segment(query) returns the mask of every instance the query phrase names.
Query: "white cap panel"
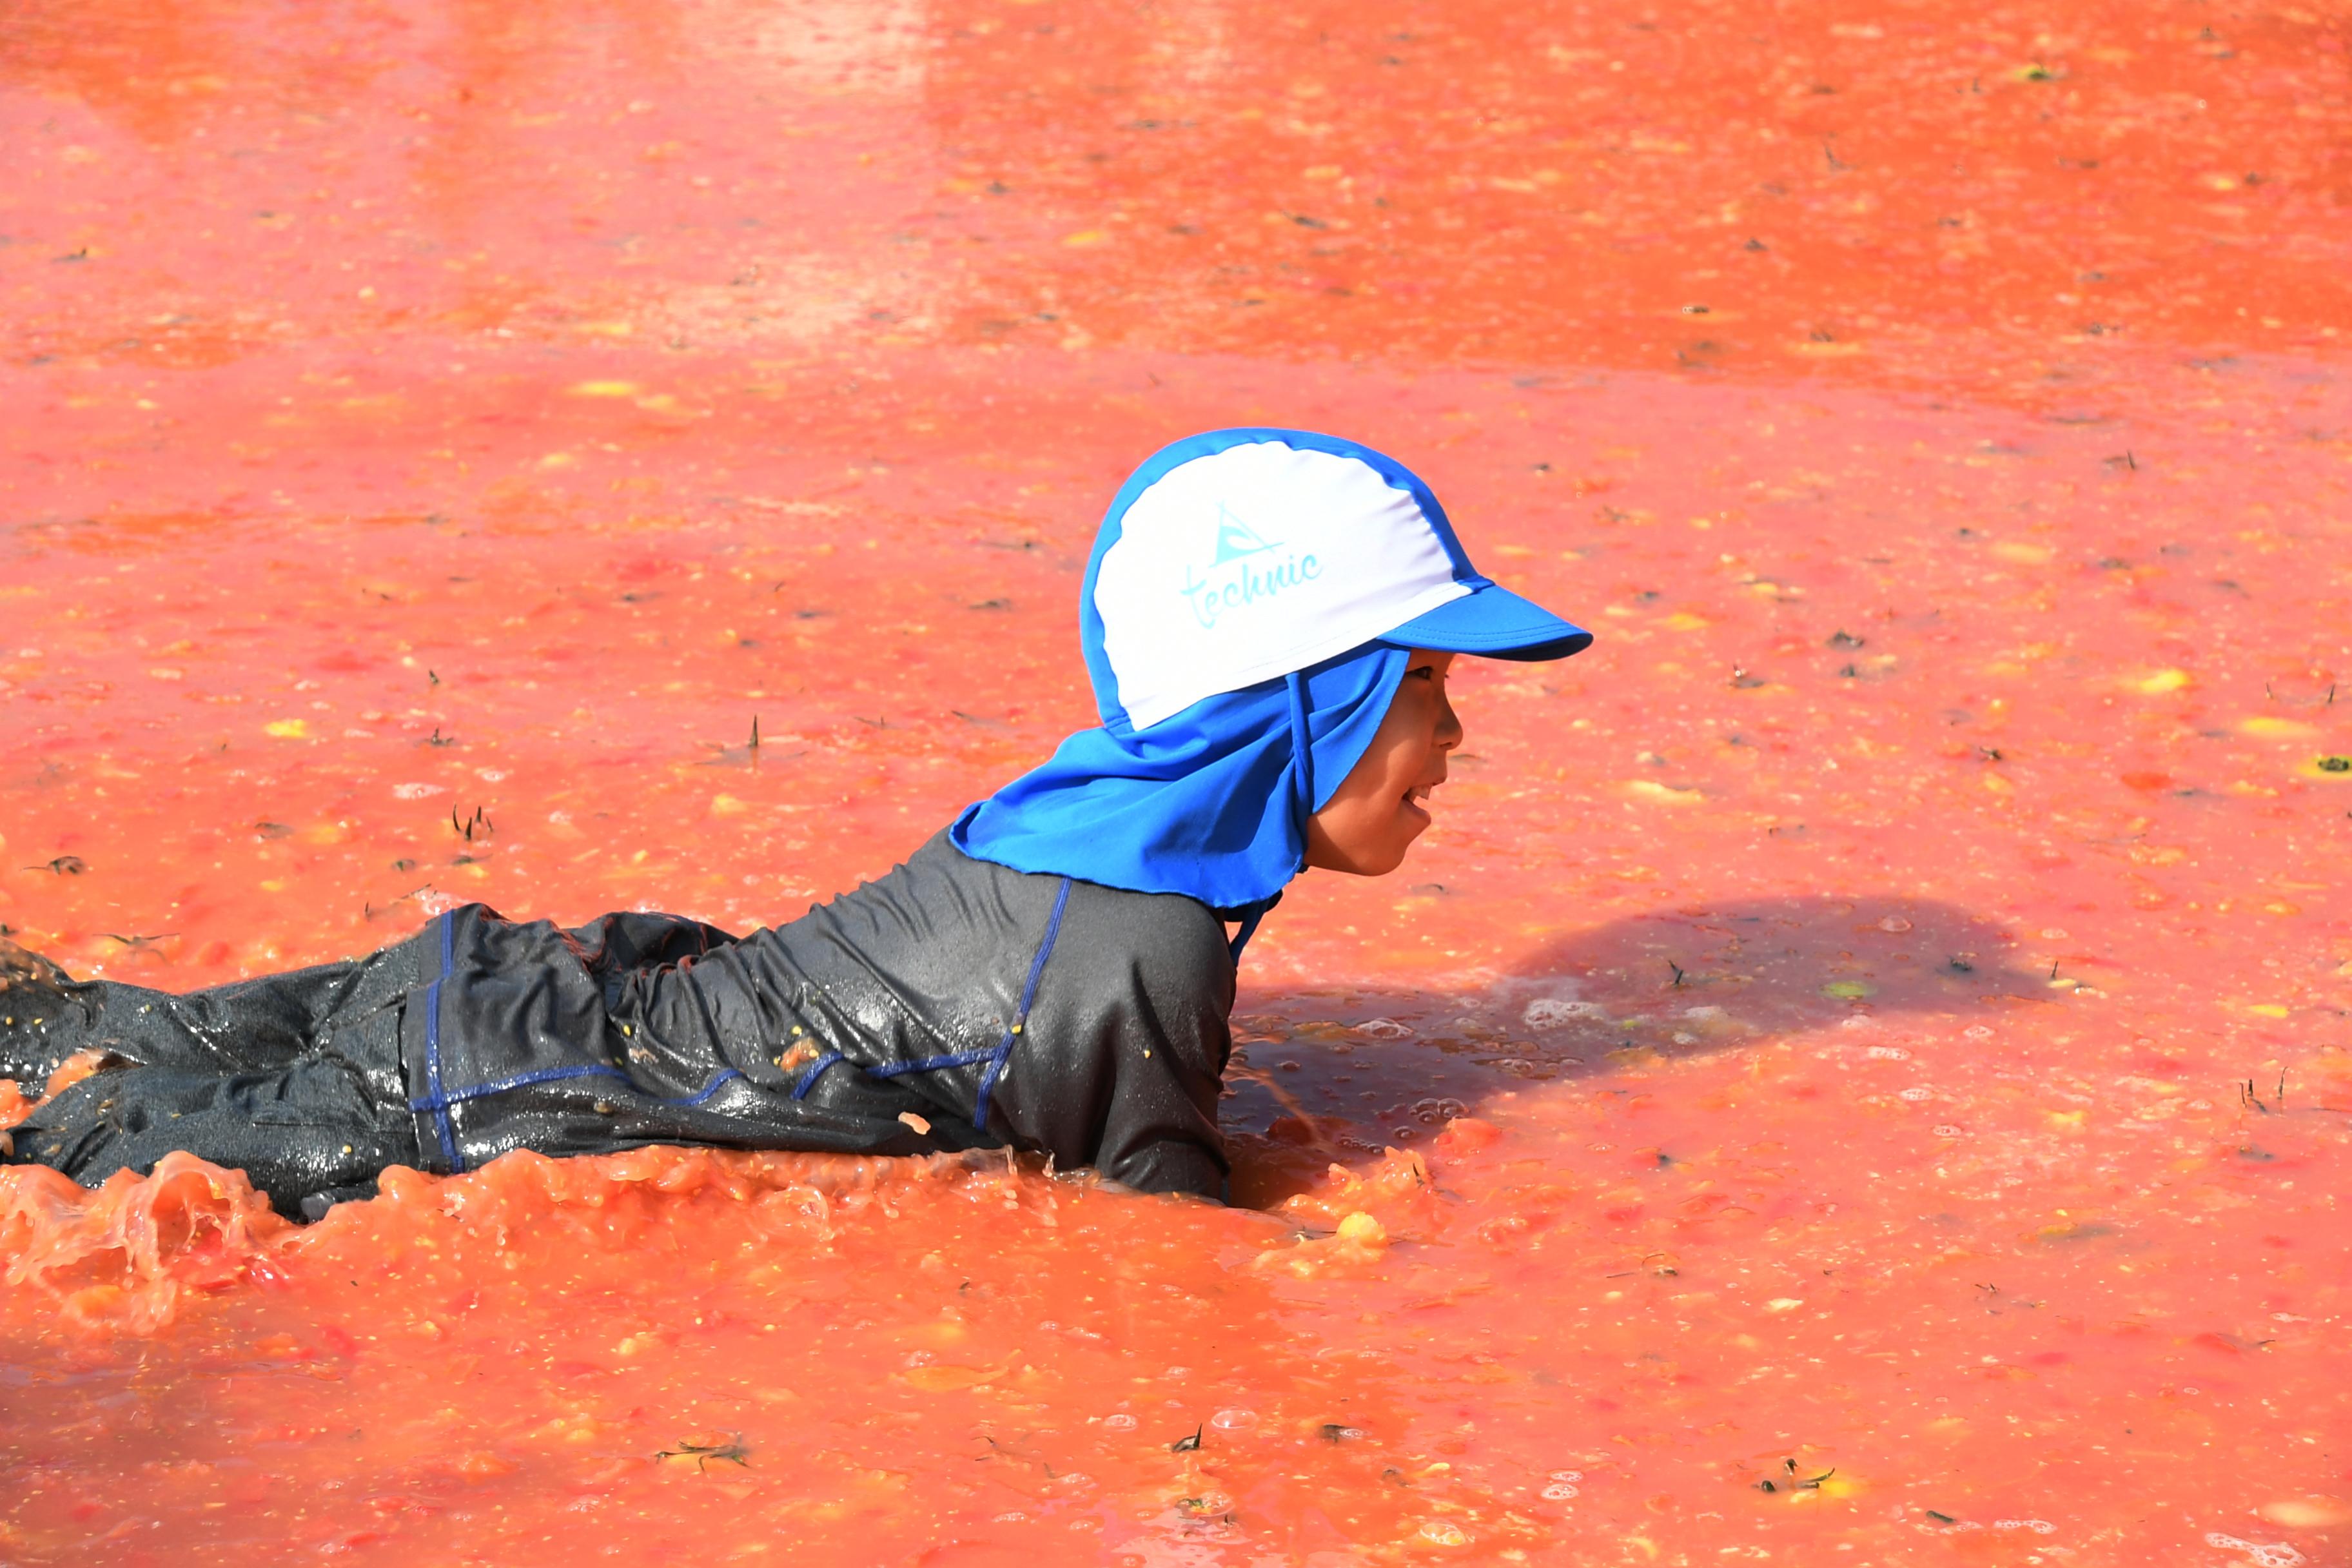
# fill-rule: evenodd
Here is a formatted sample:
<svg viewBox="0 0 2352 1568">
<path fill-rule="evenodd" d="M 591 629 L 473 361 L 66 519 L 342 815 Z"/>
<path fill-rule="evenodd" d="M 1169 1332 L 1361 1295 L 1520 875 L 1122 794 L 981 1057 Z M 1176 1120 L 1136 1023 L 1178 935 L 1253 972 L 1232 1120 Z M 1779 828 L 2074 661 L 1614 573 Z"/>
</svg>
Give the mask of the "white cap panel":
<svg viewBox="0 0 2352 1568">
<path fill-rule="evenodd" d="M 1358 458 L 1266 441 L 1236 446 L 1181 464 L 1160 478 L 1128 507 L 1097 571 L 1094 600 L 1104 629 L 1103 645 L 1129 726 L 1141 730 L 1208 697 L 1298 670 L 1379 637 L 1407 620 L 1471 591 L 1454 579 L 1453 561 L 1414 498 Z"/>
</svg>

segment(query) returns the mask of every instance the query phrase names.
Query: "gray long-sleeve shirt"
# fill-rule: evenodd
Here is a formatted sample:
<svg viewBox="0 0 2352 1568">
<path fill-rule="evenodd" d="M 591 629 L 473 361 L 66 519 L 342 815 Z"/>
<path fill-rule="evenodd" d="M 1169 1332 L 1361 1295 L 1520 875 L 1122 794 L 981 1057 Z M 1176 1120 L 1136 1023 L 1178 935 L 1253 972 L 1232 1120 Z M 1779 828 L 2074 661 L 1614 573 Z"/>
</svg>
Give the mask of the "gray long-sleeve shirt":
<svg viewBox="0 0 2352 1568">
<path fill-rule="evenodd" d="M 1235 976 L 1219 914 L 1195 900 L 1025 874 L 966 857 L 939 834 L 891 872 L 783 925 L 741 937 L 675 915 L 618 912 L 571 931 L 465 905 L 373 957 L 179 995 L 33 974 L 11 979 L 11 1016 L 0 1022 L 0 1068 L 36 1083 L 73 1050 L 103 1049 L 112 1068 L 58 1095 L 17 1129 L 16 1152 L 90 1183 L 181 1148 L 248 1170 L 287 1213 L 370 1190 L 387 1163 L 465 1171 L 517 1148 L 574 1155 L 657 1143 L 888 1154 L 1013 1145 L 1144 1190 L 1222 1196 L 1227 1167 L 1215 1121 Z"/>
</svg>

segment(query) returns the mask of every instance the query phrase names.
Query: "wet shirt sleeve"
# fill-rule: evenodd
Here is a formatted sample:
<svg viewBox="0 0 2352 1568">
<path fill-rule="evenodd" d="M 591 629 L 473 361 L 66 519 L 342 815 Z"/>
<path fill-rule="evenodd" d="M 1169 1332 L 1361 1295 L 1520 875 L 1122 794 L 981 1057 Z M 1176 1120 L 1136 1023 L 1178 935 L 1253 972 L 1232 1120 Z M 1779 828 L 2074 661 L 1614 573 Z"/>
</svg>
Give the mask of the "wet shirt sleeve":
<svg viewBox="0 0 2352 1568">
<path fill-rule="evenodd" d="M 1139 1190 L 1223 1199 L 1228 1164 L 1215 1117 L 1229 1042 L 1234 974 L 1221 925 L 1211 911 L 1189 899 L 1127 892 L 1076 883 L 1065 930 L 1049 960 L 1023 1042 L 1011 1059 L 997 1100 L 1016 1140 L 1048 1152 L 1064 1166 L 1093 1165 L 1102 1175 Z"/>
</svg>

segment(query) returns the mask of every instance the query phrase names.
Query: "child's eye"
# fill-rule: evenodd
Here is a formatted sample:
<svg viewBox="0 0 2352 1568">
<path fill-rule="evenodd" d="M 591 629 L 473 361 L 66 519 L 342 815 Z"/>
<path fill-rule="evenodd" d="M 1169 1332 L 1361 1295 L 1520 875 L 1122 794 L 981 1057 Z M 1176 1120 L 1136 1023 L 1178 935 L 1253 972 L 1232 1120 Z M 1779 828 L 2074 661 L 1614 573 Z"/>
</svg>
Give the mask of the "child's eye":
<svg viewBox="0 0 2352 1568">
<path fill-rule="evenodd" d="M 1426 665 L 1411 668 L 1407 671 L 1408 678 L 1416 678 L 1428 679 L 1433 677 L 1434 672 L 1434 667 Z"/>
</svg>

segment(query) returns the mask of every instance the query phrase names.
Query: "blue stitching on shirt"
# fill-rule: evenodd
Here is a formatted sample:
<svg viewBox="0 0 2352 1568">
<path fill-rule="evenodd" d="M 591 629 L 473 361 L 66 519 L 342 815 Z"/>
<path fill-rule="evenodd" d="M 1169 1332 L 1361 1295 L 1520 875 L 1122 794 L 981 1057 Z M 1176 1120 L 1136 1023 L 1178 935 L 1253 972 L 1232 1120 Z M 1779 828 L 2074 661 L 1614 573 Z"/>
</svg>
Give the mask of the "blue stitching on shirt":
<svg viewBox="0 0 2352 1568">
<path fill-rule="evenodd" d="M 444 1096 L 444 1103 L 457 1103 L 540 1083 L 587 1077 L 608 1077 L 636 1087 L 635 1079 L 620 1068 L 603 1065 L 580 1065 L 531 1071 L 449 1092 Z M 716 1094 L 728 1082 L 745 1076 L 732 1068 L 722 1070 L 695 1095 L 680 1098 L 648 1097 L 664 1105 L 689 1108 L 699 1105 Z M 425 1101 L 412 1101 L 412 1108 L 423 1109 Z"/>
<path fill-rule="evenodd" d="M 986 1047 L 963 1052 L 937 1056 L 922 1059 L 866 1068 L 865 1071 L 871 1077 L 885 1079 L 917 1072 L 964 1066 L 988 1059 L 994 1053 Z"/>
<path fill-rule="evenodd" d="M 827 1053 L 807 1068 L 792 1091 L 791 1098 L 796 1100 L 805 1100 L 822 1074 L 831 1067 L 845 1059 L 844 1053 L 836 1050 Z"/>
<path fill-rule="evenodd" d="M 450 1101 L 442 1088 L 439 1054 L 440 999 L 442 986 L 452 972 L 454 962 L 454 910 L 442 914 L 442 964 L 440 976 L 428 986 L 426 996 L 426 1058 L 427 1096 L 411 1102 L 412 1110 L 430 1110 L 434 1114 L 442 1149 L 453 1173 L 466 1169 L 456 1138 L 448 1108 Z"/>
<path fill-rule="evenodd" d="M 1062 879 L 1047 925 L 1026 980 L 1015 1018 L 993 1053 L 988 1068 L 982 1076 L 976 1098 L 973 1122 L 975 1129 L 986 1131 L 991 1091 L 1005 1065 L 1018 1037 L 1024 1032 L 1047 959 L 1055 944 L 1073 885 L 1071 878 Z"/>
</svg>

